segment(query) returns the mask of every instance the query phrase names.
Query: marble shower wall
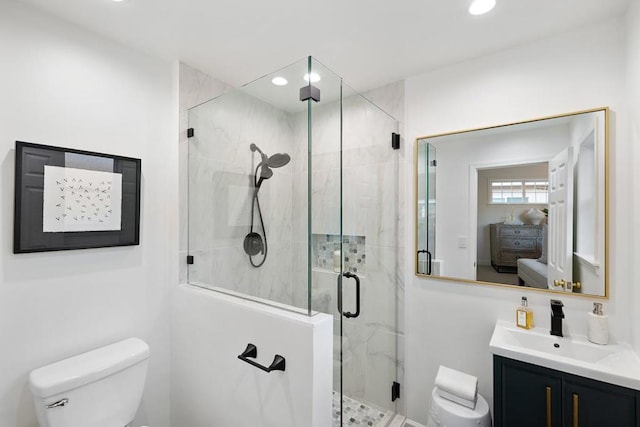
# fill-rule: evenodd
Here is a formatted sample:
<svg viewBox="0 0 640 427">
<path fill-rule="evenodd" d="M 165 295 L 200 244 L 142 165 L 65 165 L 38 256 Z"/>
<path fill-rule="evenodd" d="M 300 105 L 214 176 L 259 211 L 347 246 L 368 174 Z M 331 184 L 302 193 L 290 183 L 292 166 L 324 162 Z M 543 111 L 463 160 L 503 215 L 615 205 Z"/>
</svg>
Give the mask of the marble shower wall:
<svg viewBox="0 0 640 427">
<path fill-rule="evenodd" d="M 293 170 L 298 159 L 294 157 L 288 165 L 274 170 L 271 178 L 264 181 L 259 192 L 260 204 L 267 232 L 268 258 L 261 268 L 252 267 L 243 249 L 244 238 L 250 229 L 254 171 L 260 159 L 259 154 L 250 152 L 249 146 L 253 142 L 268 155 L 279 152 L 292 153 L 292 126 L 290 114 L 237 90 L 207 102 L 191 110 L 189 126 L 195 129 L 195 136 L 189 140 L 189 253 L 195 257 L 195 264 L 189 267 L 189 282 L 207 286 L 218 287 L 286 304 L 292 305 L 292 184 Z M 253 228 L 258 231 L 259 221 L 256 213 Z M 258 263 L 262 258 L 258 256 L 253 258 Z"/>
</svg>

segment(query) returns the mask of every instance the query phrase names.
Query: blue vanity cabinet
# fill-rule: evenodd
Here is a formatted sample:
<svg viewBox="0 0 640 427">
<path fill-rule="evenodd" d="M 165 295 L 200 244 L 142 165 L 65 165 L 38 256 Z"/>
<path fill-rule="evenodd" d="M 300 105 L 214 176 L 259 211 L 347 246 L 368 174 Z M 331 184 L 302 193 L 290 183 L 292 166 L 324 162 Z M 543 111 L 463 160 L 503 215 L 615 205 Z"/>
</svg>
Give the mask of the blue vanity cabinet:
<svg viewBox="0 0 640 427">
<path fill-rule="evenodd" d="M 640 427 L 640 420 L 637 415 L 640 403 L 640 393 L 635 390 L 613 385 L 494 355 L 494 427 L 546 427 Z"/>
<path fill-rule="evenodd" d="M 494 355 L 494 427 L 529 427 L 560 426 L 562 421 L 562 414 L 561 377 L 553 375 L 544 368 Z"/>
<path fill-rule="evenodd" d="M 596 427 L 607 426 L 640 426 L 636 415 L 637 411 L 638 393 L 633 390 L 572 375 L 563 381 L 563 411 L 564 426 Z"/>
</svg>

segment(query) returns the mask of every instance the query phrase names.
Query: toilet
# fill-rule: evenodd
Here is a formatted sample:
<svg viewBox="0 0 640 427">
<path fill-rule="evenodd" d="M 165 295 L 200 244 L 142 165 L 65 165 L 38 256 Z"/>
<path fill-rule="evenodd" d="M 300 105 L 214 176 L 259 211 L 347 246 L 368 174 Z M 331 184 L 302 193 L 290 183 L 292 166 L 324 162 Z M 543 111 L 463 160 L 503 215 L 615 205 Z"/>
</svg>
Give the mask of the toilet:
<svg viewBox="0 0 640 427">
<path fill-rule="evenodd" d="M 427 427 L 492 427 L 492 422 L 488 402 L 478 393 L 476 403 L 474 410 L 442 397 L 439 392 L 438 388 L 434 387 L 431 394 L 432 400 L 431 405 L 429 410 Z"/>
<path fill-rule="evenodd" d="M 39 427 L 129 427 L 134 418 L 141 400 L 146 376 L 149 353 L 149 346 L 143 341 L 137 338 L 131 338 L 42 367 L 31 372 L 29 382 L 35 405 Z"/>
</svg>

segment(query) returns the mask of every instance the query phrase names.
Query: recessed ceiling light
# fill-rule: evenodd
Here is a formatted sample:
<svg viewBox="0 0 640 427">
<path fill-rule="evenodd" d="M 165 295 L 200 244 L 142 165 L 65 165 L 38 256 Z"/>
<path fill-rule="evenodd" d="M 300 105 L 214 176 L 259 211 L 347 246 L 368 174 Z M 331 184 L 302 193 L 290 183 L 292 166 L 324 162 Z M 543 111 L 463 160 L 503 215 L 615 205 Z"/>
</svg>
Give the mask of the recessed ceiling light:
<svg viewBox="0 0 640 427">
<path fill-rule="evenodd" d="M 313 72 L 309 74 L 305 74 L 304 79 L 305 81 L 313 83 L 320 81 L 321 79 L 320 75 L 314 72 Z"/>
<path fill-rule="evenodd" d="M 272 78 L 272 83 L 277 86 L 284 86 L 288 84 L 288 80 L 283 77 L 279 76 Z"/>
<path fill-rule="evenodd" d="M 470 5 L 469 9 L 469 13 L 473 15 L 481 15 L 486 13 L 490 11 L 494 8 L 496 4 L 496 0 L 474 0 L 472 4 Z"/>
<path fill-rule="evenodd" d="M 111 0 L 114 2 L 124 2 L 124 0 Z"/>
</svg>

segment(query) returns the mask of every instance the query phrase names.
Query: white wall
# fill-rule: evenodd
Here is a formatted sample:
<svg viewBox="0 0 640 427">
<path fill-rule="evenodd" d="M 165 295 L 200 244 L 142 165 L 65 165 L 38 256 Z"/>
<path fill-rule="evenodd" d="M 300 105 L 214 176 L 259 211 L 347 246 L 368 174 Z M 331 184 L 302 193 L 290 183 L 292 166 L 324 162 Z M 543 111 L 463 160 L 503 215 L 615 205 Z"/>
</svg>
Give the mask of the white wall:
<svg viewBox="0 0 640 427">
<path fill-rule="evenodd" d="M 19 3 L 4 0 L 0 5 L 0 140 L 1 157 L 0 188 L 3 201 L 0 211 L 0 337 L 2 344 L 0 355 L 0 425 L 10 427 L 33 427 L 37 425 L 26 376 L 34 368 L 131 336 L 137 336 L 148 342 L 152 350 L 146 389 L 137 421 L 158 427 L 168 426 L 169 412 L 169 286 L 178 280 L 175 270 L 177 185 L 177 111 L 173 92 L 171 64 L 150 58 L 43 14 Z M 137 157 L 142 159 L 142 195 L 141 242 L 139 246 L 13 255 L 12 249 L 15 140 Z"/>
<path fill-rule="evenodd" d="M 406 83 L 407 140 L 411 140 L 418 136 L 505 123 L 602 106 L 610 106 L 612 110 L 610 165 L 610 196 L 610 299 L 604 306 L 611 315 L 612 339 L 629 342 L 632 335 L 628 320 L 631 313 L 632 279 L 629 254 L 634 253 L 630 232 L 632 215 L 628 203 L 632 196 L 628 178 L 633 174 L 631 159 L 632 147 L 627 138 L 624 82 L 625 36 L 624 21 L 615 20 L 601 25 L 543 40 L 411 78 Z M 536 324 L 541 327 L 549 327 L 549 294 L 537 292 L 423 279 L 412 276 L 413 267 L 409 259 L 406 268 L 408 274 L 406 303 L 407 375 L 408 417 L 425 422 L 430 392 L 438 365 L 443 364 L 479 377 L 479 391 L 492 403 L 492 368 L 488 342 L 497 319 L 511 320 L 520 297 L 526 294 L 534 311 Z M 586 333 L 587 316 L 592 300 L 568 296 L 561 299 L 565 302 L 566 326 L 569 333 Z M 407 226 L 407 236 L 413 236 L 413 229 Z"/>
<path fill-rule="evenodd" d="M 630 109 L 629 122 L 630 126 L 629 144 L 634 147 L 633 158 L 635 164 L 640 163 L 640 80 L 637 76 L 640 76 L 640 1 L 633 0 L 627 13 L 627 47 L 626 90 Z M 636 219 L 640 213 L 640 169 L 635 167 L 633 175 L 633 215 Z M 640 227 L 635 226 L 633 234 L 634 245 L 632 249 L 634 254 L 640 253 Z M 636 327 L 633 331 L 633 343 L 636 351 L 640 351 L 640 327 Z M 640 325 L 640 310 L 633 310 L 631 318 L 632 325 Z M 633 299 L 637 308 L 640 301 L 640 287 L 636 285 L 633 291 Z M 634 262 L 633 277 L 640 277 L 640 263 Z"/>
<path fill-rule="evenodd" d="M 320 313 L 314 316 L 289 312 L 251 301 L 187 285 L 180 285 L 172 294 L 172 304 L 175 315 L 172 324 L 172 425 L 193 427 L 230 426 L 293 427 L 326 427 L 332 425 L 332 379 L 330 374 L 332 362 L 332 316 Z M 276 353 L 286 358 L 285 371 L 264 372 L 238 359 L 249 342 L 257 347 L 257 362 L 268 367 Z"/>
</svg>

